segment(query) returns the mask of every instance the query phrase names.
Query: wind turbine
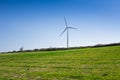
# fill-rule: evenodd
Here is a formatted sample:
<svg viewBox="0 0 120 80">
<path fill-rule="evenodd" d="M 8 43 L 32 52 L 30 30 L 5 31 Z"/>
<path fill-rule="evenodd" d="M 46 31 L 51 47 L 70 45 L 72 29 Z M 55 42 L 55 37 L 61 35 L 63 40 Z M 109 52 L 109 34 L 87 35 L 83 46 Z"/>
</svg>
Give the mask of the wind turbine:
<svg viewBox="0 0 120 80">
<path fill-rule="evenodd" d="M 69 29 L 78 29 L 76 28 L 75 28 L 68 26 L 67 22 L 66 17 L 64 17 L 65 25 L 66 27 L 60 35 L 61 37 L 62 35 L 66 30 L 67 32 L 67 48 L 69 48 Z"/>
</svg>

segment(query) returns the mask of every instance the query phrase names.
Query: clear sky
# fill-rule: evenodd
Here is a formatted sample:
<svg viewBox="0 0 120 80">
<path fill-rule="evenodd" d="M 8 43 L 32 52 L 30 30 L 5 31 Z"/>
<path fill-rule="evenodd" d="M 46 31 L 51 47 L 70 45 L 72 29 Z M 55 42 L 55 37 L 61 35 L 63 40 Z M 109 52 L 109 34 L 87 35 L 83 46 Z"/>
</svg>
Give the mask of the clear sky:
<svg viewBox="0 0 120 80">
<path fill-rule="evenodd" d="M 68 24 L 68 25 L 79 29 L 75 30 L 70 30 L 70 46 L 82 46 L 100 44 L 109 43 L 120 42 L 120 36 L 119 38 L 120 32 L 120 0 L 0 0 L 0 52 L 7 51 L 18 50 L 22 46 L 26 49 L 44 48 L 53 47 L 66 47 L 66 33 L 59 37 L 60 33 L 64 30 L 65 26 L 64 20 L 64 16 L 66 16 Z"/>
</svg>

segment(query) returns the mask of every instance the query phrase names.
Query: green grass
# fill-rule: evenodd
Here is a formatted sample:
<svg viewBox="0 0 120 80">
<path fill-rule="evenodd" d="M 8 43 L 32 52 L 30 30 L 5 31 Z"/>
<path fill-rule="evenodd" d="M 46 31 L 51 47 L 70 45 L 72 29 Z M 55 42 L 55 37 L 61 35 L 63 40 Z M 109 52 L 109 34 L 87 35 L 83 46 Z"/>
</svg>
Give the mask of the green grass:
<svg viewBox="0 0 120 80">
<path fill-rule="evenodd" d="M 81 49 L 67 50 L 59 51 L 33 52 L 18 53 L 0 54 L 0 80 L 119 80 L 120 78 L 120 46 L 114 46 L 110 47 L 92 48 Z"/>
</svg>

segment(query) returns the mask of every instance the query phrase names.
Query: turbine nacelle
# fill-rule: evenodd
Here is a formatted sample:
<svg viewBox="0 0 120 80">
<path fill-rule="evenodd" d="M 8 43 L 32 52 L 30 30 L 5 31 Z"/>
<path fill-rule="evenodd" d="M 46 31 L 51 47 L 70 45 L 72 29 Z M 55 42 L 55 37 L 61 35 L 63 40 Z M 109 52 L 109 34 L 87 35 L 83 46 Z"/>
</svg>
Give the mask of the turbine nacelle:
<svg viewBox="0 0 120 80">
<path fill-rule="evenodd" d="M 78 28 L 70 27 L 66 27 L 60 35 L 61 37 L 63 33 L 69 29 L 76 29 Z"/>
<path fill-rule="evenodd" d="M 78 29 L 73 27 L 72 27 L 68 27 L 68 29 Z"/>
</svg>

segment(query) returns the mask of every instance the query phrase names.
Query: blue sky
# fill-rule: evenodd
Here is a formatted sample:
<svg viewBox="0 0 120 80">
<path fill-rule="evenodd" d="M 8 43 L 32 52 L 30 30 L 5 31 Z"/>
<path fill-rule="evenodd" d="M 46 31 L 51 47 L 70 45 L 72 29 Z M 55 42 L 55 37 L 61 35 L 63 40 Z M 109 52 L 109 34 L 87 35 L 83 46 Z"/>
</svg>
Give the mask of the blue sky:
<svg viewBox="0 0 120 80">
<path fill-rule="evenodd" d="M 77 30 L 70 30 L 70 46 L 82 46 L 100 44 L 119 42 L 120 42 L 120 36 L 119 38 L 120 30 L 120 0 L 0 0 L 0 52 L 7 51 L 18 50 L 22 46 L 26 49 L 44 48 L 53 47 L 66 47 L 66 33 L 59 37 L 60 33 L 64 30 L 65 26 L 64 21 L 64 16 L 66 16 L 69 27 L 70 26 L 78 28 Z"/>
</svg>

